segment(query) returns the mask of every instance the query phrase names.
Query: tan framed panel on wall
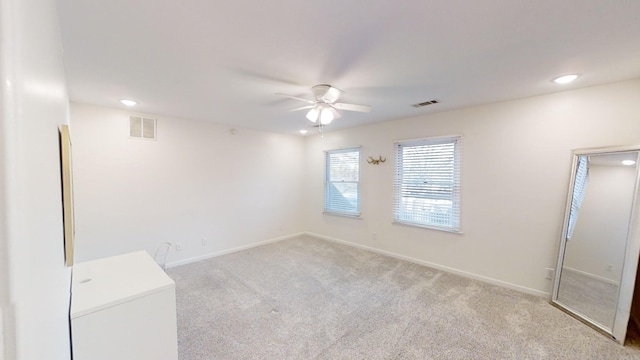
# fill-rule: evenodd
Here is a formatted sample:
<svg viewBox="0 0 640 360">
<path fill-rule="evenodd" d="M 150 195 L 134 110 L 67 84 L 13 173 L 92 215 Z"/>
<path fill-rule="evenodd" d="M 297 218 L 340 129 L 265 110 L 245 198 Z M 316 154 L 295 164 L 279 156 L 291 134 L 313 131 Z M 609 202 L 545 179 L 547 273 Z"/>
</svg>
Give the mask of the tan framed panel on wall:
<svg viewBox="0 0 640 360">
<path fill-rule="evenodd" d="M 64 236 L 65 260 L 66 266 L 72 266 L 74 255 L 74 241 L 75 229 L 74 220 L 72 174 L 71 147 L 71 143 L 68 125 L 61 125 L 59 129 L 60 147 L 61 171 L 62 194 L 63 212 Z"/>
</svg>

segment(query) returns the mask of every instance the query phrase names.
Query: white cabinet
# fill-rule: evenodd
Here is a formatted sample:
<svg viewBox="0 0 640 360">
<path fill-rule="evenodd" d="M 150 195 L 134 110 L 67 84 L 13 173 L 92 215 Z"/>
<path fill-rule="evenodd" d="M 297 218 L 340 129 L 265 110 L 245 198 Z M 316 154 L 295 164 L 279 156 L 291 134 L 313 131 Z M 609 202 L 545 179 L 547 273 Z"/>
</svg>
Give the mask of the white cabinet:
<svg viewBox="0 0 640 360">
<path fill-rule="evenodd" d="M 175 284 L 146 252 L 142 251 L 113 257 L 75 264 L 73 269 L 71 305 L 70 311 L 73 355 L 74 360 L 142 360 L 146 359 L 161 360 L 178 360 L 175 291 Z"/>
</svg>

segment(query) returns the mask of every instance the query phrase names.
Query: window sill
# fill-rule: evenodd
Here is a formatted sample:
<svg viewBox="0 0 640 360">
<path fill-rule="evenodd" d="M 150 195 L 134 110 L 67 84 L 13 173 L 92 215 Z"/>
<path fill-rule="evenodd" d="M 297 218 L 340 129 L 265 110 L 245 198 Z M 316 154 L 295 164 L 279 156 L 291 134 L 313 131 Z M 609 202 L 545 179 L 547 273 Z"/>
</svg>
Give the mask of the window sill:
<svg viewBox="0 0 640 360">
<path fill-rule="evenodd" d="M 417 224 L 408 222 L 396 221 L 393 222 L 394 225 L 399 225 L 413 227 L 439 231 L 453 234 L 462 235 L 463 235 L 463 232 L 458 229 L 452 229 L 433 226 Z"/>
<path fill-rule="evenodd" d="M 361 214 L 359 213 L 355 214 L 345 213 L 331 212 L 325 211 L 324 210 L 323 215 L 327 215 L 334 216 L 350 218 L 354 219 L 358 219 L 362 220 Z"/>
</svg>

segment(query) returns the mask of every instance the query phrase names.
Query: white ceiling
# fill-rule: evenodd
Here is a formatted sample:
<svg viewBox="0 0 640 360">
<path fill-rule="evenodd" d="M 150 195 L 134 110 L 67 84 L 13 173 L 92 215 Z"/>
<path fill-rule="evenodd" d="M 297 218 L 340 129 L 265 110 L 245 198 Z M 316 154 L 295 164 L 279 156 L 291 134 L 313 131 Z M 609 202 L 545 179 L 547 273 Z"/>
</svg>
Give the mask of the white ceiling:
<svg viewBox="0 0 640 360">
<path fill-rule="evenodd" d="M 638 157 L 638 151 L 629 151 L 631 152 L 614 153 L 594 155 L 589 155 L 589 165 L 604 166 L 626 166 L 622 164 L 622 160 L 632 160 L 637 161 Z"/>
<path fill-rule="evenodd" d="M 371 113 L 346 112 L 325 130 L 329 130 L 422 115 L 446 110 L 640 77 L 640 0 L 482 0 L 421 0 L 331 0 L 317 1 L 283 0 L 258 1 L 254 0 L 217 1 L 205 0 L 125 0 L 91 1 L 57 0 L 64 48 L 64 58 L 70 96 L 75 101 L 112 107 L 123 107 L 118 99 L 129 98 L 139 101 L 134 111 L 289 133 L 311 126 L 304 112 L 287 112 L 304 104 L 274 94 L 282 93 L 311 98 L 310 87 L 323 82 L 346 91 L 340 101 L 372 105 Z M 581 77 L 572 84 L 561 86 L 551 82 L 552 78 L 567 73 L 581 73 Z M 438 99 L 439 104 L 417 109 L 410 104 Z"/>
</svg>

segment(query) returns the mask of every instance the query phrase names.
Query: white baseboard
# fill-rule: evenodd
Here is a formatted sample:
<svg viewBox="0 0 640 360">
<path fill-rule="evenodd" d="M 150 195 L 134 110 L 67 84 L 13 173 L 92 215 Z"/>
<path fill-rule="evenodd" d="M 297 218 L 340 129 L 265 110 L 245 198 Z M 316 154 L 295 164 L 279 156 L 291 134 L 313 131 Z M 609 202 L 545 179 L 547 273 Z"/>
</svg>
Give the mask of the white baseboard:
<svg viewBox="0 0 640 360">
<path fill-rule="evenodd" d="M 619 286 L 619 282 L 603 277 L 576 269 L 574 268 L 564 266 L 563 269 L 572 272 L 582 275 L 586 277 L 590 278 L 617 286 Z"/>
<path fill-rule="evenodd" d="M 201 255 L 168 263 L 166 264 L 166 268 L 170 268 L 191 263 L 211 258 L 228 254 L 264 245 L 277 242 L 306 234 L 307 233 L 302 232 L 300 233 L 296 233 L 280 237 L 270 239 L 263 241 L 242 246 Z"/>
<path fill-rule="evenodd" d="M 506 288 L 533 295 L 540 297 L 549 298 L 550 294 L 549 293 L 511 283 L 479 275 L 472 273 L 449 267 L 395 253 L 367 246 L 310 232 L 305 232 L 305 234 L 325 240 L 361 249 L 407 261 L 426 266 L 453 274 Z"/>
</svg>

